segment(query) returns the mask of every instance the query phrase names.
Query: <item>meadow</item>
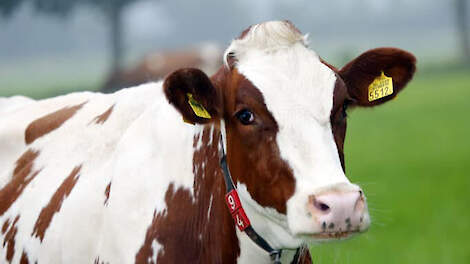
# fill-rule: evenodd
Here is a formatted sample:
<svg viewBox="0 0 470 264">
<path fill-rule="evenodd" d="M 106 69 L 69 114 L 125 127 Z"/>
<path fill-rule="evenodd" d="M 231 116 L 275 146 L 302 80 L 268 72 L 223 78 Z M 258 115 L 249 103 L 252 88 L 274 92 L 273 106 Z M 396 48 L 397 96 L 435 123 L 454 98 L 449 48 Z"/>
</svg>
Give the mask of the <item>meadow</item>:
<svg viewBox="0 0 470 264">
<path fill-rule="evenodd" d="M 347 174 L 351 181 L 358 183 L 363 187 L 367 196 L 372 219 L 372 226 L 368 232 L 360 236 L 344 241 L 312 246 L 311 251 L 315 263 L 414 263 L 470 263 L 470 147 L 470 69 L 456 67 L 448 69 L 443 67 L 419 72 L 407 88 L 394 100 L 382 106 L 368 109 L 350 109 L 348 115 L 348 131 L 345 148 Z M 66 92 L 93 88 L 95 84 L 75 82 L 60 81 L 46 85 L 36 85 L 33 79 L 28 84 L 20 85 L 12 83 L 1 88 L 0 96 L 24 94 L 37 98 L 43 98 Z"/>
<path fill-rule="evenodd" d="M 367 196 L 373 224 L 367 233 L 347 241 L 311 246 L 311 252 L 315 263 L 427 263 L 470 263 L 470 177 L 470 70 L 463 68 L 446 69 L 442 68 L 417 73 L 416 77 L 404 91 L 394 100 L 382 106 L 371 109 L 351 109 L 348 114 L 348 129 L 345 147 L 346 166 L 347 174 L 351 181 L 359 183 L 364 189 Z"/>
</svg>

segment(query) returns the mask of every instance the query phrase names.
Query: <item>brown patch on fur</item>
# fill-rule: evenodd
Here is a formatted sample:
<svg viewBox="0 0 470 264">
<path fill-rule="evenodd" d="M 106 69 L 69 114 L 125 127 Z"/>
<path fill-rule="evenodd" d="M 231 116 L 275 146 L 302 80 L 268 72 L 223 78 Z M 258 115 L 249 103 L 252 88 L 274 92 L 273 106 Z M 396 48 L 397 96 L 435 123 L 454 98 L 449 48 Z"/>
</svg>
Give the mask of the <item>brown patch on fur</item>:
<svg viewBox="0 0 470 264">
<path fill-rule="evenodd" d="M 155 213 L 146 234 L 144 243 L 136 255 L 135 263 L 154 263 L 151 258 L 156 254 L 151 246 L 154 240 L 162 246 L 156 258 L 158 263 L 192 263 L 196 261 L 200 263 L 235 263 L 239 253 L 239 247 L 234 224 L 224 201 L 225 189 L 223 177 L 218 160 L 218 140 L 220 133 L 214 130 L 212 136 L 213 143 L 209 146 L 210 128 L 206 127 L 202 135 L 203 146 L 193 155 L 193 171 L 195 179 L 193 194 L 188 190 L 183 188 L 175 189 L 174 184 L 170 185 L 165 195 L 165 201 L 168 207 L 163 211 Z M 205 167 L 201 166 L 204 161 Z"/>
<path fill-rule="evenodd" d="M 3 248 L 7 247 L 6 256 L 7 261 L 11 263 L 15 253 L 15 237 L 18 231 L 16 225 L 20 217 L 18 214 L 9 228 L 5 235 L 3 242 Z"/>
<path fill-rule="evenodd" d="M 40 214 L 35 224 L 32 234 L 39 238 L 42 243 L 46 232 L 50 224 L 55 213 L 59 212 L 61 208 L 63 202 L 70 194 L 75 185 L 79 178 L 79 173 L 81 169 L 82 165 L 75 167 L 69 175 L 62 183 L 57 190 L 53 195 L 48 204 L 42 209 Z"/>
<path fill-rule="evenodd" d="M 25 140 L 26 144 L 30 144 L 39 138 L 49 133 L 58 128 L 65 122 L 69 119 L 74 116 L 77 111 L 82 108 L 82 106 L 87 103 L 85 101 L 84 103 L 77 105 L 69 107 L 65 107 L 42 117 L 37 119 L 30 123 L 25 132 Z"/>
<path fill-rule="evenodd" d="M 101 114 L 95 117 L 90 123 L 101 124 L 105 123 L 107 121 L 111 114 L 115 105 L 114 103 L 113 105 L 104 112 Z"/>
<path fill-rule="evenodd" d="M 250 194 L 259 204 L 265 207 L 274 207 L 278 212 L 286 214 L 286 201 L 293 195 L 295 188 L 295 179 L 289 165 L 282 159 L 275 139 L 278 131 L 278 125 L 266 106 L 261 92 L 246 78 L 235 69 L 231 73 L 225 94 L 225 106 L 228 149 L 227 156 L 228 164 L 234 181 L 245 183 Z M 250 109 L 256 117 L 256 124 L 246 126 L 241 124 L 236 117 L 236 113 L 245 108 Z"/>
<path fill-rule="evenodd" d="M 321 63 L 322 63 L 328 67 L 334 72 L 336 73 L 336 78 L 335 86 L 333 94 L 333 106 L 330 115 L 330 120 L 332 127 L 332 131 L 337 148 L 342 167 L 345 173 L 344 145 L 347 125 L 346 113 L 346 109 L 353 100 L 349 97 L 348 91 L 344 82 L 341 78 L 338 73 L 338 69 L 332 65 L 320 58 Z"/>
<path fill-rule="evenodd" d="M 22 255 L 20 260 L 20 264 L 29 264 L 29 261 L 26 253 L 23 249 Z"/>
<path fill-rule="evenodd" d="M 12 175 L 14 175 L 18 174 L 21 170 L 25 169 L 29 164 L 30 166 L 33 160 L 38 156 L 39 152 L 37 151 L 28 150 L 16 161 L 16 165 Z"/>
<path fill-rule="evenodd" d="M 109 198 L 111 186 L 111 181 L 107 186 L 105 190 L 105 198 L 104 205 L 107 205 Z"/>
<path fill-rule="evenodd" d="M 32 172 L 33 162 L 39 156 L 39 151 L 28 150 L 17 160 L 16 164 L 11 181 L 4 186 L 0 191 L 0 210 L 0 216 L 4 214 L 11 206 L 22 193 L 27 186 L 35 177 L 40 171 Z"/>
<path fill-rule="evenodd" d="M 11 219 L 7 218 L 2 227 L 2 234 L 5 234 L 6 231 L 9 226 L 9 222 L 10 220 Z"/>
<path fill-rule="evenodd" d="M 345 171 L 344 149 L 345 135 L 346 137 L 347 121 L 346 110 L 348 102 L 352 99 L 350 99 L 345 85 L 341 78 L 338 75 L 337 77 L 333 94 L 333 106 L 330 115 L 330 122 L 332 127 L 332 131 L 337 148 L 343 171 Z"/>
</svg>

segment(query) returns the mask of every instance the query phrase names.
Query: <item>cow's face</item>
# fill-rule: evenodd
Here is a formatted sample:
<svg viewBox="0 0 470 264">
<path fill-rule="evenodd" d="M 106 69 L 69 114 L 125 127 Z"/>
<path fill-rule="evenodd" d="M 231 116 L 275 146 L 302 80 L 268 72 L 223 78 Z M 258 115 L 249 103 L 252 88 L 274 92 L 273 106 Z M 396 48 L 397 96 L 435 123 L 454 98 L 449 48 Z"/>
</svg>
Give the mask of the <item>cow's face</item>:
<svg viewBox="0 0 470 264">
<path fill-rule="evenodd" d="M 344 174 L 343 146 L 346 132 L 346 107 L 351 106 L 374 106 L 393 98 L 411 78 L 414 72 L 415 58 L 410 54 L 400 50 L 388 48 L 372 50 L 363 54 L 339 71 L 325 64 L 313 51 L 306 47 L 304 37 L 288 22 L 269 22 L 249 28 L 239 39 L 233 41 L 226 53 L 226 65 L 210 80 L 200 71 L 192 69 L 178 71 L 168 77 L 165 83 L 165 90 L 170 101 L 177 107 L 187 120 L 200 123 L 211 122 L 194 115 L 185 103 L 184 93 L 193 92 L 216 120 L 223 119 L 225 124 L 229 167 L 243 202 L 255 227 L 277 247 L 297 247 L 301 242 L 346 237 L 367 229 L 370 222 L 364 193 L 357 185 L 351 184 Z M 393 78 L 394 94 L 371 102 L 368 98 L 368 87 L 382 72 Z M 180 93 L 171 90 L 176 86 L 185 87 Z"/>
</svg>

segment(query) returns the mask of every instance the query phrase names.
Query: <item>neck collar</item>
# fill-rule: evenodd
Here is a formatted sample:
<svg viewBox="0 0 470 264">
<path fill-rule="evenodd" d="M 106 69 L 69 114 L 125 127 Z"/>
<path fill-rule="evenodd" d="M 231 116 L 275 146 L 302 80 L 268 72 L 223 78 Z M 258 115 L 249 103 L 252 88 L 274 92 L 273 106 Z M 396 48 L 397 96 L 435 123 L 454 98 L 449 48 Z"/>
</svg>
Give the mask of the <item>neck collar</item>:
<svg viewBox="0 0 470 264">
<path fill-rule="evenodd" d="M 273 249 L 266 240 L 255 231 L 250 222 L 243 208 L 239 198 L 237 190 L 233 182 L 227 163 L 226 153 L 225 151 L 227 144 L 225 126 L 225 122 L 221 120 L 220 128 L 221 132 L 220 141 L 219 140 L 220 148 L 219 154 L 220 158 L 220 164 L 223 172 L 226 189 L 225 199 L 228 208 L 236 225 L 241 232 L 245 232 L 252 241 L 264 250 L 270 255 L 273 264 L 281 264 L 280 258 L 281 258 L 282 249 Z"/>
</svg>

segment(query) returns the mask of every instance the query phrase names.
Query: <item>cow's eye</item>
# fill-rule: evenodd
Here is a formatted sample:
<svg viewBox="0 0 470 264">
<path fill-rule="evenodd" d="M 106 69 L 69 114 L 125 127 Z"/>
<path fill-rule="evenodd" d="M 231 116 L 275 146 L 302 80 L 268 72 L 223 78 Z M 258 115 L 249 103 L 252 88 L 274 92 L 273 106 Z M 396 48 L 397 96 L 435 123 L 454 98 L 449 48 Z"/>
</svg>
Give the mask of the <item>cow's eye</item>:
<svg viewBox="0 0 470 264">
<path fill-rule="evenodd" d="M 250 110 L 246 109 L 243 109 L 236 113 L 236 117 L 239 119 L 242 124 L 247 125 L 252 124 L 254 120 L 254 115 Z"/>
</svg>

